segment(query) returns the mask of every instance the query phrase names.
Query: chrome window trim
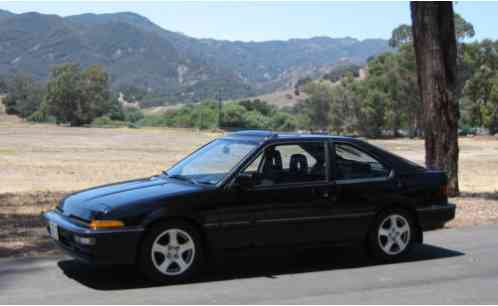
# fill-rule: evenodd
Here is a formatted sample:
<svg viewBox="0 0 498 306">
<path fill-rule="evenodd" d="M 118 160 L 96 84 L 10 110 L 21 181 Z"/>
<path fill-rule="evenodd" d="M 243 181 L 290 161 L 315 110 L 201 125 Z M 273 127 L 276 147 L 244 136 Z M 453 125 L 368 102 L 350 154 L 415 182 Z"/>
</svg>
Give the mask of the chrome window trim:
<svg viewBox="0 0 498 306">
<path fill-rule="evenodd" d="M 377 182 L 382 182 L 391 180 L 394 176 L 394 170 L 391 170 L 388 176 L 372 178 L 365 178 L 345 179 L 337 179 L 336 182 L 337 185 L 350 184 L 360 183 Z"/>
</svg>

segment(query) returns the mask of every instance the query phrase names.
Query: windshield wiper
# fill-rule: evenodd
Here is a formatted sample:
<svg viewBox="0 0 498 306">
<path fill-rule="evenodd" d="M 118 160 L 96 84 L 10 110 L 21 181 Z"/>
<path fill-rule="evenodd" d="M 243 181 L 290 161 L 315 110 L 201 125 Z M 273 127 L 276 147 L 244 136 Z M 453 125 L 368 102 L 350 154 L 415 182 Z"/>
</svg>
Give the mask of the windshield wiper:
<svg viewBox="0 0 498 306">
<path fill-rule="evenodd" d="M 197 180 L 196 182 L 200 184 L 209 185 L 215 185 L 216 183 L 212 181 L 204 180 Z"/>
<path fill-rule="evenodd" d="M 184 181 L 190 182 L 196 184 L 198 183 L 193 179 L 183 175 L 167 175 L 167 173 L 165 174 L 169 177 L 167 178 L 171 178 Z"/>
</svg>

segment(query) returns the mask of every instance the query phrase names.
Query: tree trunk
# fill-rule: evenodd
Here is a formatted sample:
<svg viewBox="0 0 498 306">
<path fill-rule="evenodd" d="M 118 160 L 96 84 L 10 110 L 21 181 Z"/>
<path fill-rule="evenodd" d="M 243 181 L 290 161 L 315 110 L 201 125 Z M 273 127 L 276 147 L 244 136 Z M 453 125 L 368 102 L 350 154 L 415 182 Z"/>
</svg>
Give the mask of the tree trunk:
<svg viewBox="0 0 498 306">
<path fill-rule="evenodd" d="M 456 62 L 457 54 L 454 23 L 454 16 L 452 2 L 411 2 L 411 10 L 419 87 L 424 109 L 424 118 L 426 165 L 429 169 L 440 169 L 446 171 L 448 178 L 448 192 L 449 196 L 455 196 L 459 193 L 458 174 L 458 124 L 459 114 L 457 98 L 457 85 Z"/>
</svg>

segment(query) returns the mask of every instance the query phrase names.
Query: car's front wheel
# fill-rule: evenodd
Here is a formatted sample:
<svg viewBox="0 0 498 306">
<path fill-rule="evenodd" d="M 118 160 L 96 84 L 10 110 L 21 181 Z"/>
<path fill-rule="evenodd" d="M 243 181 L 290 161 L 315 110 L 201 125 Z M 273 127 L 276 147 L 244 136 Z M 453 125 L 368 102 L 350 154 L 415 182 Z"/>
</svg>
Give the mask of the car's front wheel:
<svg viewBox="0 0 498 306">
<path fill-rule="evenodd" d="M 402 210 L 393 210 L 380 214 L 376 220 L 374 229 L 370 232 L 368 241 L 371 252 L 378 258 L 385 260 L 394 260 L 402 257 L 407 254 L 412 246 L 415 234 L 416 234 L 413 220 L 410 214 Z"/>
<path fill-rule="evenodd" d="M 150 279 L 154 281 L 173 283 L 180 282 L 191 279 L 200 268 L 203 258 L 203 253 L 199 234 L 195 228 L 188 223 L 180 222 L 171 222 L 173 223 L 162 224 L 154 227 L 149 231 L 144 240 L 142 245 L 139 265 L 142 272 Z"/>
</svg>

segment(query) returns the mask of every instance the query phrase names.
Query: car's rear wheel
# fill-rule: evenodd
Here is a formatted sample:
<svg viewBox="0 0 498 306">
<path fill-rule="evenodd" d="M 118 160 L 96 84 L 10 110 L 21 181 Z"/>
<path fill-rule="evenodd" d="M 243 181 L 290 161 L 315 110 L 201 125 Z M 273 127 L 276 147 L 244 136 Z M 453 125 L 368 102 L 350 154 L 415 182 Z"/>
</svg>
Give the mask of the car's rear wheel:
<svg viewBox="0 0 498 306">
<path fill-rule="evenodd" d="M 410 214 L 402 210 L 391 210 L 381 214 L 377 217 L 374 229 L 369 234 L 368 244 L 370 249 L 374 256 L 383 260 L 393 260 L 401 258 L 409 252 L 412 246 L 416 232 L 413 220 Z"/>
<path fill-rule="evenodd" d="M 151 280 L 159 282 L 166 282 L 173 283 L 185 281 L 190 279 L 197 273 L 201 266 L 203 259 L 203 251 L 199 234 L 195 228 L 188 223 L 180 222 L 172 222 L 153 227 L 146 236 L 142 245 L 139 265 L 142 272 Z"/>
</svg>

